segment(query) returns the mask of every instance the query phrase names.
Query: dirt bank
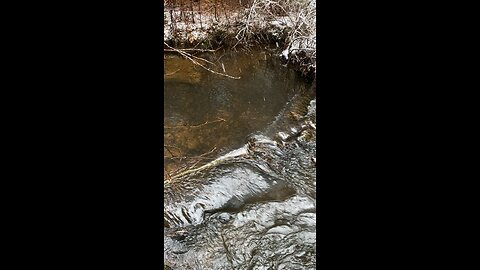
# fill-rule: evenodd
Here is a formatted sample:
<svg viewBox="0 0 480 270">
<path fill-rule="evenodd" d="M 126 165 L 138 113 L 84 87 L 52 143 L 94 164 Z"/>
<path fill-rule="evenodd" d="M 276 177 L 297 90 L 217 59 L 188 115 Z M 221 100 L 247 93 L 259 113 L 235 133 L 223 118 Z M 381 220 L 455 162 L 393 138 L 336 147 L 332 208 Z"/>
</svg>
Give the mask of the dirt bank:
<svg viewBox="0 0 480 270">
<path fill-rule="evenodd" d="M 165 1 L 164 18 L 164 41 L 169 45 L 178 48 L 201 48 L 216 49 L 220 47 L 238 49 L 247 49 L 253 46 L 274 46 L 278 49 L 279 55 L 295 69 L 299 71 L 305 76 L 313 79 L 316 72 L 316 0 L 281 0 L 277 1 L 265 0 L 236 1 L 232 0 L 215 0 L 176 1 Z"/>
</svg>

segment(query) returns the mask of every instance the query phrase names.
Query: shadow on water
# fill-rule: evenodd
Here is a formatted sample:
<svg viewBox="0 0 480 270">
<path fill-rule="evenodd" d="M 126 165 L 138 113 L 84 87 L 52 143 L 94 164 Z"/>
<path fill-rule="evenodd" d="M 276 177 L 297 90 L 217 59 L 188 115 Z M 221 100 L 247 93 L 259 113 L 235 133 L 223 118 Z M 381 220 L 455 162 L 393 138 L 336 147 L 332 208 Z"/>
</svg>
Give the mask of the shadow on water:
<svg viewBox="0 0 480 270">
<path fill-rule="evenodd" d="M 209 168 L 164 183 L 164 259 L 174 269 L 316 269 L 316 220 L 316 167 L 315 163 L 316 147 L 316 98 L 313 90 L 293 72 L 282 66 L 277 59 L 260 50 L 249 54 L 225 52 L 201 56 L 217 63 L 220 68 L 222 64 L 228 74 L 242 77 L 238 80 L 221 77 L 204 70 L 187 60 L 170 55 L 165 61 L 165 84 L 164 88 L 165 106 L 165 165 L 170 170 L 175 170 L 181 163 L 190 165 L 188 157 L 206 157 L 196 160 L 206 163 L 217 157 Z"/>
</svg>

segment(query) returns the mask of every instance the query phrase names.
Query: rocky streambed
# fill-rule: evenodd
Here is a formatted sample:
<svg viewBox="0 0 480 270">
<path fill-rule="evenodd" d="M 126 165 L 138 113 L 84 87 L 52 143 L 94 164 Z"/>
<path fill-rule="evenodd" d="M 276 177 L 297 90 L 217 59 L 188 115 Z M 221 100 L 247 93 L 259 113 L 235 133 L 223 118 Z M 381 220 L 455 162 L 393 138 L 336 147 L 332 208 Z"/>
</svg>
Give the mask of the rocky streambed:
<svg viewBox="0 0 480 270">
<path fill-rule="evenodd" d="M 166 81 L 164 88 L 166 115 L 164 122 L 166 134 L 164 144 L 174 147 L 165 152 L 167 167 L 174 172 L 179 161 L 188 162 L 188 157 L 198 157 L 181 173 L 167 175 L 164 180 L 164 257 L 167 268 L 176 269 L 316 269 L 316 108 L 315 67 L 315 59 L 308 50 L 296 50 L 295 54 L 301 53 L 305 62 L 292 62 L 292 44 L 286 45 L 279 39 L 258 49 L 222 50 L 195 55 L 212 62 L 217 70 L 238 76 L 238 80 L 218 76 L 194 64 L 187 59 L 170 55 L 166 56 L 164 77 Z M 211 40 L 212 36 L 193 35 L 199 39 L 192 43 L 191 27 L 182 38 L 172 35 L 167 41 L 172 46 L 181 44 L 186 48 L 201 39 Z M 267 23 L 277 29 L 271 32 L 280 37 L 287 27 L 281 24 Z M 204 33 L 218 32 L 216 28 L 205 28 L 205 24 L 198 29 L 211 29 Z M 284 64 L 290 59 L 290 67 Z"/>
<path fill-rule="evenodd" d="M 257 126 L 249 130 L 235 130 L 245 135 L 232 140 L 226 140 L 223 153 L 219 152 L 215 158 L 187 174 L 166 181 L 164 185 L 165 200 L 164 205 L 164 257 L 167 265 L 175 269 L 315 269 L 316 255 L 316 163 L 316 105 L 315 90 L 306 83 L 293 83 L 283 100 L 278 101 L 277 113 L 262 123 L 263 127 Z M 220 138 L 229 134 L 217 133 L 211 140 L 217 142 L 214 138 Z M 243 121 L 255 121 L 256 114 L 252 112 L 252 118 Z M 250 91 L 262 93 L 262 87 Z M 227 148 L 228 142 L 239 146 Z M 225 91 L 234 91 L 226 86 Z M 248 111 L 248 106 L 243 105 L 243 109 Z M 295 80 L 295 75 L 289 79 Z M 244 99 L 238 105 L 245 103 Z"/>
</svg>

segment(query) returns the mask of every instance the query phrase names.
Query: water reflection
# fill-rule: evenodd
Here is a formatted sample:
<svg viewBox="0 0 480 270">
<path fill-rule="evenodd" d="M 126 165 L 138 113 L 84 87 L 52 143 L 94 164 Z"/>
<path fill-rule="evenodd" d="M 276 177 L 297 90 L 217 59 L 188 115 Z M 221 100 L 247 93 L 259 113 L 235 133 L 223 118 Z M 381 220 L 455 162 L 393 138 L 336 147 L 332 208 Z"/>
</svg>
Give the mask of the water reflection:
<svg viewBox="0 0 480 270">
<path fill-rule="evenodd" d="M 294 73 L 283 68 L 276 60 L 267 58 L 261 52 L 252 55 L 226 54 L 220 60 L 232 75 L 241 76 L 242 80 L 233 80 L 217 76 L 193 66 L 190 62 L 176 58 L 166 60 L 166 81 L 164 90 L 165 100 L 165 145 L 167 145 L 165 164 L 173 169 L 179 156 L 182 162 L 188 162 L 188 156 L 201 156 L 196 161 L 208 162 L 217 156 L 212 166 L 190 175 L 186 175 L 164 184 L 164 245 L 164 259 L 175 269 L 316 269 L 316 192 L 316 168 L 314 160 L 316 153 L 316 101 L 314 91 L 308 91 L 305 83 L 297 79 Z M 233 149 L 229 154 L 221 155 Z"/>
<path fill-rule="evenodd" d="M 166 57 L 165 62 L 164 106 L 165 145 L 170 146 L 165 152 L 165 157 L 197 156 L 205 153 L 215 148 L 218 155 L 242 145 L 249 134 L 260 130 L 274 120 L 298 86 L 301 82 L 295 79 L 295 73 L 281 66 L 276 58 L 266 56 L 265 52 L 236 53 L 226 52 L 217 52 L 213 54 L 200 55 L 212 61 L 221 58 L 216 62 L 219 67 L 224 66 L 227 73 L 242 77 L 238 80 L 223 77 L 211 73 L 195 65 L 191 61 L 174 56 Z M 173 162 L 168 157 L 165 161 L 168 167 Z"/>
</svg>

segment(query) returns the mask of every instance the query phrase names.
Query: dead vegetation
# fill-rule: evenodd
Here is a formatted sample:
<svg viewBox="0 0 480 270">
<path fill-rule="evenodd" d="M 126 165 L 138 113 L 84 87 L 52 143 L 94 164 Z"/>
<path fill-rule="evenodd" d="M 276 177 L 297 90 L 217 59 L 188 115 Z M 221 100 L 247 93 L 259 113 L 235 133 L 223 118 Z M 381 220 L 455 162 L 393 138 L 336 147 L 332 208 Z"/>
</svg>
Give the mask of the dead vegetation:
<svg viewBox="0 0 480 270">
<path fill-rule="evenodd" d="M 209 150 L 199 155 L 193 156 L 185 156 L 183 148 L 173 145 L 164 143 L 164 162 L 165 166 L 164 173 L 164 181 L 169 181 L 182 175 L 214 159 L 213 157 L 217 152 L 217 146 L 215 145 Z M 184 134 L 191 133 L 192 131 L 201 129 L 211 125 L 217 125 L 228 121 L 217 116 L 217 119 L 193 125 L 173 125 L 175 126 L 164 125 L 164 129 L 167 134 L 175 134 L 174 136 L 180 137 Z M 168 139 L 168 141 L 177 141 L 174 139 Z M 199 147 L 196 144 L 192 147 Z"/>
<path fill-rule="evenodd" d="M 283 50 L 287 50 L 289 54 L 297 54 L 302 51 L 311 58 L 316 59 L 316 0 L 197 0 L 171 0 L 165 2 L 164 17 L 165 41 L 170 45 L 177 48 L 184 47 L 199 47 L 211 49 L 222 45 L 235 48 L 239 46 L 243 48 L 267 43 L 275 44 Z"/>
<path fill-rule="evenodd" d="M 225 69 L 223 65 L 222 66 L 223 72 L 219 72 L 207 66 L 209 64 L 215 66 L 216 66 L 216 64 L 210 61 L 200 57 L 194 55 L 186 51 L 202 51 L 204 52 L 211 51 L 215 52 L 217 50 L 209 50 L 187 49 L 177 49 L 172 47 L 165 42 L 164 41 L 164 46 L 166 46 L 171 52 L 175 52 L 179 54 L 186 59 L 190 61 L 195 65 L 199 66 L 204 69 L 214 74 L 232 79 L 240 79 L 240 77 L 230 75 L 225 73 Z M 172 74 L 169 75 L 173 75 L 173 72 Z"/>
</svg>

